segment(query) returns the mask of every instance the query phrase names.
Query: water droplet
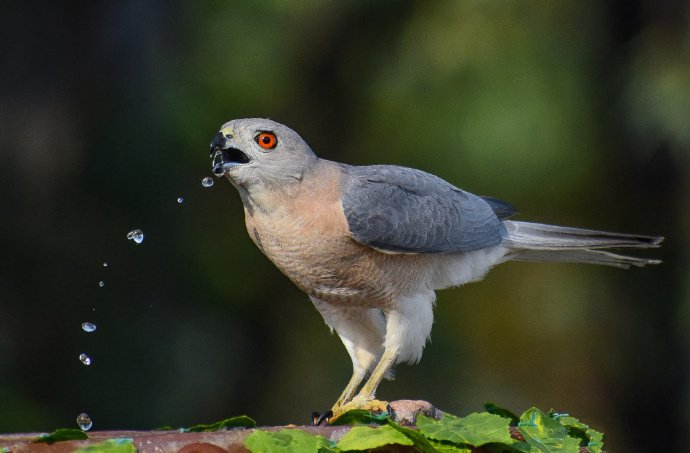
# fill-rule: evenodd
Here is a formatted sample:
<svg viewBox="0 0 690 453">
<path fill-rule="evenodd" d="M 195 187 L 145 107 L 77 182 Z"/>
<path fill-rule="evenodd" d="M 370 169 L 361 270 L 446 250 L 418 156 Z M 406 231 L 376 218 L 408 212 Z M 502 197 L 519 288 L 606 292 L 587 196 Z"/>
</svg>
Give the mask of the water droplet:
<svg viewBox="0 0 690 453">
<path fill-rule="evenodd" d="M 103 287 L 105 286 L 105 282 L 103 281 L 99 281 L 98 285 L 99 287 Z"/>
<path fill-rule="evenodd" d="M 103 262 L 103 267 L 108 267 L 108 263 L 107 262 Z"/>
<path fill-rule="evenodd" d="M 82 431 L 87 431 L 92 428 L 93 423 L 89 415 L 85 413 L 80 413 L 76 419 L 76 421 L 79 427 Z"/>
<path fill-rule="evenodd" d="M 202 181 L 202 186 L 207 188 L 213 186 L 214 184 L 214 182 L 212 178 L 210 177 L 204 177 Z"/>
<path fill-rule="evenodd" d="M 79 359 L 83 364 L 87 366 L 91 365 L 91 358 L 87 355 L 83 353 L 79 355 Z"/>
<path fill-rule="evenodd" d="M 182 197 L 178 197 L 177 199 L 177 203 L 182 204 L 184 202 L 184 198 Z"/>
<path fill-rule="evenodd" d="M 81 326 L 84 331 L 88 333 L 94 332 L 95 331 L 97 327 L 95 324 L 88 322 L 84 322 Z"/>
<path fill-rule="evenodd" d="M 140 244 L 144 241 L 144 234 L 141 230 L 137 229 L 130 231 L 127 235 L 127 239 L 129 240 L 133 240 L 135 243 Z"/>
</svg>

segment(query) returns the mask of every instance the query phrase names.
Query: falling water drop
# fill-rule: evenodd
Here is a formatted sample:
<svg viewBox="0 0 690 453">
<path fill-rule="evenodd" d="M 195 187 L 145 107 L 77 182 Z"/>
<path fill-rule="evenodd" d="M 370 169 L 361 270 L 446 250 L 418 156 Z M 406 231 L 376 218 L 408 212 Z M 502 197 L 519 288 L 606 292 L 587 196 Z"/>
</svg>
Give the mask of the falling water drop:
<svg viewBox="0 0 690 453">
<path fill-rule="evenodd" d="M 83 353 L 79 355 L 79 359 L 83 364 L 87 366 L 91 365 L 91 358 L 87 355 Z"/>
<path fill-rule="evenodd" d="M 141 230 L 137 229 L 130 231 L 127 235 L 127 239 L 129 240 L 133 240 L 135 243 L 140 244 L 144 241 L 144 234 Z"/>
<path fill-rule="evenodd" d="M 182 197 L 178 197 L 177 199 L 177 203 L 182 204 L 184 202 L 184 198 Z"/>
<path fill-rule="evenodd" d="M 213 186 L 214 184 L 214 182 L 212 178 L 210 177 L 204 177 L 202 181 L 202 186 L 207 188 Z"/>
<path fill-rule="evenodd" d="M 103 287 L 105 286 L 105 282 L 103 281 L 99 281 L 98 285 L 99 287 Z"/>
<path fill-rule="evenodd" d="M 87 431 L 92 428 L 93 423 L 89 415 L 85 413 L 80 413 L 76 419 L 76 421 L 79 427 L 82 431 Z"/>
<path fill-rule="evenodd" d="M 97 327 L 95 324 L 88 322 L 83 322 L 81 326 L 83 331 L 90 333 L 95 331 Z"/>
<path fill-rule="evenodd" d="M 103 262 L 103 267 L 108 267 L 108 263 L 107 262 Z"/>
</svg>

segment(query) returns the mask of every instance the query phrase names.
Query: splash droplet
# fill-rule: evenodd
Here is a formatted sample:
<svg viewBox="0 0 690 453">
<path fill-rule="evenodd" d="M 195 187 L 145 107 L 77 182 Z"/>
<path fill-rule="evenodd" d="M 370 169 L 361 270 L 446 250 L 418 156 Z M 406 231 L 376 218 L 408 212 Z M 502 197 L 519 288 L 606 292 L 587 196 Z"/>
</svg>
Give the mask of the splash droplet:
<svg viewBox="0 0 690 453">
<path fill-rule="evenodd" d="M 133 240 L 135 243 L 140 244 L 144 241 L 144 234 L 141 230 L 137 229 L 130 231 L 127 235 L 127 239 L 129 240 Z"/>
<path fill-rule="evenodd" d="M 108 263 L 107 262 L 103 262 L 103 267 L 108 267 Z"/>
<path fill-rule="evenodd" d="M 182 204 L 184 202 L 184 198 L 182 197 L 178 197 L 177 199 L 177 203 L 180 204 Z"/>
<path fill-rule="evenodd" d="M 85 413 L 80 413 L 76 419 L 76 421 L 79 427 L 82 431 L 87 431 L 92 428 L 93 423 L 89 415 Z"/>
<path fill-rule="evenodd" d="M 204 179 L 203 177 L 202 183 L 201 183 L 203 187 L 210 187 L 214 185 L 214 182 L 212 178 L 210 177 L 205 177 Z"/>
<path fill-rule="evenodd" d="M 91 358 L 87 355 L 83 353 L 79 355 L 79 359 L 83 364 L 87 366 L 91 365 Z"/>
<path fill-rule="evenodd" d="M 84 322 L 81 326 L 84 331 L 88 333 L 94 332 L 95 331 L 97 327 L 95 324 L 88 322 Z"/>
<path fill-rule="evenodd" d="M 99 281 L 98 285 L 99 287 L 103 287 L 105 286 L 105 282 L 103 281 Z"/>
</svg>

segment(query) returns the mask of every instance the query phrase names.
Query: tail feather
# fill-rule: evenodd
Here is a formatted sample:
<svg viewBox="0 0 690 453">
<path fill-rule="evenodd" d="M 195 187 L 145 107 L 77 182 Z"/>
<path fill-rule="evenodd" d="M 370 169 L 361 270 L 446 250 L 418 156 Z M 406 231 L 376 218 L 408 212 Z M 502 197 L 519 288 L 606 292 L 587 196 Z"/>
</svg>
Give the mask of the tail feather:
<svg viewBox="0 0 690 453">
<path fill-rule="evenodd" d="M 511 249 L 511 256 L 512 260 L 527 261 L 565 262 L 597 264 L 625 268 L 632 265 L 640 267 L 650 264 L 659 264 L 661 260 L 631 257 L 600 250 L 610 248 L 635 248 L 639 249 L 658 248 L 664 237 L 624 234 L 517 221 L 504 221 L 508 233 L 504 244 Z"/>
<path fill-rule="evenodd" d="M 584 249 L 580 250 L 520 250 L 511 258 L 515 261 L 548 262 L 555 262 L 576 263 L 605 265 L 627 269 L 631 266 L 643 267 L 647 265 L 660 264 L 661 260 L 632 257 L 599 250 Z"/>
</svg>

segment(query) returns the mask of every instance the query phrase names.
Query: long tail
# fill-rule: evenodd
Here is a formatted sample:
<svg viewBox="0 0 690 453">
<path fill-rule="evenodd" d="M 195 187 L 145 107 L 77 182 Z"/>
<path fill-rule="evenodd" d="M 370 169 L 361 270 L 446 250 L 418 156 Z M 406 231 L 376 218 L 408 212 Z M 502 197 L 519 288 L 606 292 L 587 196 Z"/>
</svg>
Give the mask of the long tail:
<svg viewBox="0 0 690 453">
<path fill-rule="evenodd" d="M 650 264 L 659 264 L 661 260 L 632 257 L 601 250 L 611 248 L 634 248 L 638 249 L 657 248 L 664 238 L 656 236 L 631 235 L 534 223 L 504 220 L 508 234 L 504 244 L 511 249 L 511 259 L 521 261 L 587 263 L 605 265 L 623 268 L 627 268 L 631 265 L 641 267 Z"/>
</svg>

